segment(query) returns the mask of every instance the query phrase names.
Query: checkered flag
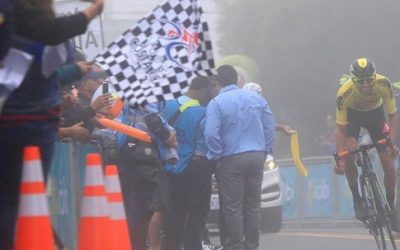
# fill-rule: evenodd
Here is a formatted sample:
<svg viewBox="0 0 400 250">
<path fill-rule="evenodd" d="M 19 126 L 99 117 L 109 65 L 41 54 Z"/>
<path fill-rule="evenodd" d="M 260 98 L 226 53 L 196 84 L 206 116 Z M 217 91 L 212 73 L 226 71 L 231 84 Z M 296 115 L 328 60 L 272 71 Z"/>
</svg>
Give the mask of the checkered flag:
<svg viewBox="0 0 400 250">
<path fill-rule="evenodd" d="M 109 45 L 104 53 L 96 57 L 95 61 L 110 75 L 110 81 L 121 94 L 125 101 L 129 101 L 130 105 L 135 107 L 163 100 L 174 99 L 186 92 L 191 80 L 197 75 L 215 75 L 212 47 L 207 23 L 204 18 L 202 9 L 198 0 L 169 0 L 155 8 L 152 12 L 139 21 L 136 26 L 128 30 L 118 39 Z"/>
</svg>

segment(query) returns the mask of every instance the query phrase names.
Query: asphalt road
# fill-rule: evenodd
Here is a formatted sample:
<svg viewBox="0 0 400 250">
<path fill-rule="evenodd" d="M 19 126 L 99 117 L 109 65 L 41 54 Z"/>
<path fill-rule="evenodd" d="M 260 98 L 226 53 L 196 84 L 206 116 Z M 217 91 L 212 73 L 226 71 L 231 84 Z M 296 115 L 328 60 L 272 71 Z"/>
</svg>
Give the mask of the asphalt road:
<svg viewBox="0 0 400 250">
<path fill-rule="evenodd" d="M 279 233 L 273 234 L 262 234 L 260 238 L 260 250 L 338 250 L 356 250 L 360 249 L 365 250 L 376 250 L 378 248 L 373 237 L 370 236 L 368 230 L 361 227 L 347 228 L 340 228 L 336 227 L 332 228 L 323 228 L 319 227 L 309 228 L 283 228 Z M 396 234 L 395 237 L 397 246 L 400 247 L 400 234 Z M 219 243 L 218 237 L 212 237 L 213 242 Z"/>
</svg>

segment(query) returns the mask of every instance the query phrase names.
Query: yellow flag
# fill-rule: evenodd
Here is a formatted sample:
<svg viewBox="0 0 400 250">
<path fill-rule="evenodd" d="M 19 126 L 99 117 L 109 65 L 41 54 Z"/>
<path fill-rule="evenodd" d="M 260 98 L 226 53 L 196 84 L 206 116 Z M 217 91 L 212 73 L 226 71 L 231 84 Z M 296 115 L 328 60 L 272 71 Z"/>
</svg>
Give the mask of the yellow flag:
<svg viewBox="0 0 400 250">
<path fill-rule="evenodd" d="M 290 135 L 291 139 L 291 151 L 292 157 L 297 168 L 303 176 L 307 176 L 308 175 L 308 171 L 301 161 L 300 156 L 299 144 L 297 131 L 295 131 Z"/>
</svg>

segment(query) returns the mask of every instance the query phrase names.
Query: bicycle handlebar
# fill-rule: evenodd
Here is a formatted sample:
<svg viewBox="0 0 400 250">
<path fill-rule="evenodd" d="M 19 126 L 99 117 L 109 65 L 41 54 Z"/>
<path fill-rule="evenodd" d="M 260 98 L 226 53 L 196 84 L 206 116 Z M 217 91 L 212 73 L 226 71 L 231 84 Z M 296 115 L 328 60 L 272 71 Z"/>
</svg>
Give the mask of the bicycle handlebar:
<svg viewBox="0 0 400 250">
<path fill-rule="evenodd" d="M 348 157 L 349 155 L 353 155 L 359 152 L 364 151 L 370 149 L 379 145 L 386 145 L 384 144 L 391 145 L 393 148 L 393 145 L 389 136 L 386 136 L 386 138 L 380 140 L 375 143 L 359 145 L 359 148 L 355 150 L 348 150 L 337 153 L 336 151 L 334 152 L 333 153 L 337 166 L 338 164 L 339 159 L 342 159 Z"/>
</svg>

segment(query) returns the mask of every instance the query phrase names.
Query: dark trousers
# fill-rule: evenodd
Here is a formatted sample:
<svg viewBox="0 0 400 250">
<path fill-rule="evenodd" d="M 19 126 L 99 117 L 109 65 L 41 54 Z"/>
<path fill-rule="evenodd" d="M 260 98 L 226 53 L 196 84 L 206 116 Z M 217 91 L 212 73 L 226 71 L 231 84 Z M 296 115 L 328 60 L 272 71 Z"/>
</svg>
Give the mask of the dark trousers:
<svg viewBox="0 0 400 250">
<path fill-rule="evenodd" d="M 133 161 L 129 156 L 130 152 L 121 150 L 118 164 L 119 174 L 127 219 L 131 242 L 135 250 L 142 250 L 146 249 L 147 234 L 149 222 L 154 212 L 159 211 L 165 212 L 166 208 L 167 188 L 165 172 L 161 171 L 159 164 L 146 162 Z M 149 171 L 151 169 L 159 169 L 156 171 Z"/>
<path fill-rule="evenodd" d="M 4 127 L 0 125 L 0 250 L 9 250 L 13 249 L 14 234 L 16 223 L 19 199 L 19 191 L 22 171 L 23 159 L 23 150 L 25 146 L 39 146 L 41 154 L 44 178 L 47 176 L 50 166 L 55 144 L 57 127 L 52 123 L 45 121 L 38 121 L 34 122 L 27 122 L 21 125 L 16 125 Z"/>
<path fill-rule="evenodd" d="M 264 153 L 260 152 L 248 152 L 240 154 L 225 157 L 221 159 L 220 163 L 216 168 L 216 176 L 219 190 L 220 206 L 222 218 L 221 219 L 223 234 L 223 248 L 229 250 L 238 249 L 253 250 L 258 248 L 259 244 L 259 226 L 261 207 L 261 187 L 263 175 L 263 167 L 265 159 Z"/>
<path fill-rule="evenodd" d="M 211 164 L 206 158 L 192 159 L 187 167 L 181 174 L 169 174 L 170 195 L 166 225 L 166 242 L 167 250 L 179 250 L 183 246 L 185 250 L 202 250 L 201 239 L 202 231 L 204 229 L 209 208 L 211 192 Z"/>
</svg>

